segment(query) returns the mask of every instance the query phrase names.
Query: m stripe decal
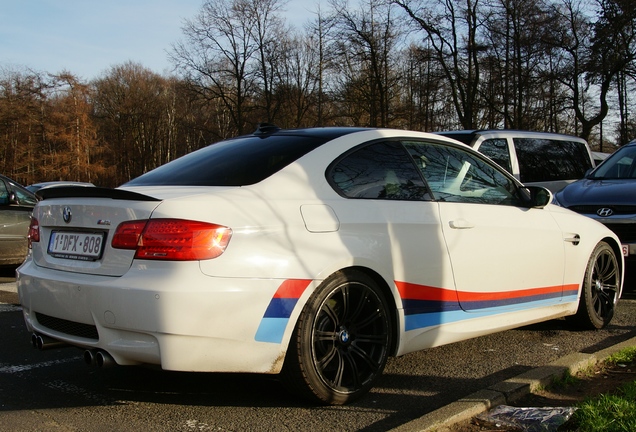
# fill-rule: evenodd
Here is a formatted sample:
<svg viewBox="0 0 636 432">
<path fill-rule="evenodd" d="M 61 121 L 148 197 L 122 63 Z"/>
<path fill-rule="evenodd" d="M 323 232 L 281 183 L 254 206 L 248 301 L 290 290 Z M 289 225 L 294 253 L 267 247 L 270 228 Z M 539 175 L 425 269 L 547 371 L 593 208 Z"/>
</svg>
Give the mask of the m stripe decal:
<svg viewBox="0 0 636 432">
<path fill-rule="evenodd" d="M 576 302 L 579 288 L 577 284 L 501 292 L 465 292 L 395 281 L 401 297 L 405 316 L 405 331 L 479 317 L 493 315 L 514 310 L 521 310 L 531 307 L 541 307 L 548 306 L 563 302 Z"/>
<path fill-rule="evenodd" d="M 286 328 L 290 317 L 299 299 L 311 282 L 311 280 L 299 279 L 291 279 L 283 282 L 279 287 L 270 302 L 265 312 L 255 336 L 255 340 L 260 342 L 281 343 Z"/>
</svg>

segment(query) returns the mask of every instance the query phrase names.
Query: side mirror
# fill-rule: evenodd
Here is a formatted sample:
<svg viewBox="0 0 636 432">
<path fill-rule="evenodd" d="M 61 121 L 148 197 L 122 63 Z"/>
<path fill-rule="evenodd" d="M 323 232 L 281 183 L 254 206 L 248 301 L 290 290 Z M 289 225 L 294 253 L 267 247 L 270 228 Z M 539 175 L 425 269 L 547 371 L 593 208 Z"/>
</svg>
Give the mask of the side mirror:
<svg viewBox="0 0 636 432">
<path fill-rule="evenodd" d="M 526 196 L 526 200 L 529 208 L 543 208 L 553 201 L 553 196 L 552 192 L 545 188 L 537 186 L 526 186 L 523 190 Z"/>
</svg>

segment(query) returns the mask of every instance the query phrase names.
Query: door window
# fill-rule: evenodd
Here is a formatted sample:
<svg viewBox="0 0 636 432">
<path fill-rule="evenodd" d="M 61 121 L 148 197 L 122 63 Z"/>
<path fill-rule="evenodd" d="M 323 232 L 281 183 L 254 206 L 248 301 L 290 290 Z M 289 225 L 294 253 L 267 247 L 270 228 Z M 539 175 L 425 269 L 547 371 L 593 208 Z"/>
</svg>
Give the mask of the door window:
<svg viewBox="0 0 636 432">
<path fill-rule="evenodd" d="M 350 198 L 397 200 L 431 200 L 426 187 L 415 165 L 402 145 L 398 142 L 376 142 L 358 149 L 344 157 L 329 170 L 328 179 L 335 189 L 342 195 Z"/>
<path fill-rule="evenodd" d="M 517 187 L 513 180 L 484 158 L 460 148 L 447 145 L 419 142 L 406 142 L 405 145 L 421 171 L 435 199 L 441 201 L 521 206 L 522 201 Z"/>
</svg>

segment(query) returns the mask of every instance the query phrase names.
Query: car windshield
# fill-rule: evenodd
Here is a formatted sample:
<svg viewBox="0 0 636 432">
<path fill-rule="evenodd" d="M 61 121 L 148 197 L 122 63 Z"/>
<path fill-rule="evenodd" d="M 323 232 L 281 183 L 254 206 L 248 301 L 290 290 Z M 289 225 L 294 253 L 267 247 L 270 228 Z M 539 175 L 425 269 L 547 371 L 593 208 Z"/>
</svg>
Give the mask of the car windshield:
<svg viewBox="0 0 636 432">
<path fill-rule="evenodd" d="M 636 179 L 636 146 L 627 146 L 619 149 L 607 159 L 595 170 L 587 178 L 598 180 L 603 179 Z"/>
<path fill-rule="evenodd" d="M 125 184 L 125 186 L 144 186 L 167 185 L 194 186 L 243 186 L 260 182 L 322 144 L 328 139 L 324 136 L 276 135 L 250 136 L 220 142 L 191 153 L 148 172 Z"/>
</svg>

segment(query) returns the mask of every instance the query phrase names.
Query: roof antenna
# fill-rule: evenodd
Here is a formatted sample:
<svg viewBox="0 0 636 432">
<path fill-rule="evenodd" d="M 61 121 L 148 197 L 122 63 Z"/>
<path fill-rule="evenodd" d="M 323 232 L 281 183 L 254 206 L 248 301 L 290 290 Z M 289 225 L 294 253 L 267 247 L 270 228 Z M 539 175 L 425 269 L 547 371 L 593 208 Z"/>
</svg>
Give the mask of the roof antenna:
<svg viewBox="0 0 636 432">
<path fill-rule="evenodd" d="M 263 135 L 273 133 L 281 129 L 277 126 L 273 124 L 269 123 L 259 123 L 255 132 L 254 131 L 254 135 Z"/>
</svg>

